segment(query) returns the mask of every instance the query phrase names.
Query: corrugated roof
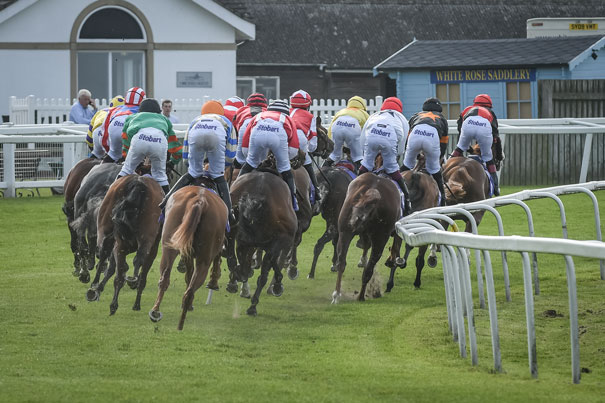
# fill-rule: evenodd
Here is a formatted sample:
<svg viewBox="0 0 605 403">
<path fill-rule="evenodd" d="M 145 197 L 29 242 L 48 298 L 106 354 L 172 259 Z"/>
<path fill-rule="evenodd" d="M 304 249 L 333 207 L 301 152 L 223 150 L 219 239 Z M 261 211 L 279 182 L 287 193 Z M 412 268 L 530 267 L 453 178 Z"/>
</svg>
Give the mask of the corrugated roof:
<svg viewBox="0 0 605 403">
<path fill-rule="evenodd" d="M 479 40 L 454 40 L 416 41 L 408 45 L 377 66 L 377 70 L 399 69 L 467 67 L 480 66 L 485 67 L 522 65 L 526 66 L 549 65 L 566 65 L 574 58 L 594 44 L 602 37 L 599 36 L 576 37 L 526 38 Z"/>
<path fill-rule="evenodd" d="M 324 64 L 329 68 L 358 69 L 370 69 L 400 49 L 415 38 L 422 40 L 520 38 L 526 37 L 526 20 L 535 17 L 585 17 L 605 14 L 605 1 L 586 0 L 570 6 L 570 1 L 556 0 L 546 0 L 531 2 L 516 0 L 369 0 L 215 0 L 219 4 L 256 25 L 256 40 L 247 42 L 238 47 L 237 58 L 238 64 Z"/>
</svg>

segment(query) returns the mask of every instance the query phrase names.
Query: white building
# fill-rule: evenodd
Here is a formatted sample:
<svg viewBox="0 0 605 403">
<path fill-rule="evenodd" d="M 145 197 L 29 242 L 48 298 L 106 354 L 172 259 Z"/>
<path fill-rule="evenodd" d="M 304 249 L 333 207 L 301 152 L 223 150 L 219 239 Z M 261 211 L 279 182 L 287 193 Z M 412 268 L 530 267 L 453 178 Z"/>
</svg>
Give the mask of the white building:
<svg viewBox="0 0 605 403">
<path fill-rule="evenodd" d="M 88 88 L 95 98 L 108 98 L 125 92 L 130 86 L 142 86 L 151 98 L 198 98 L 205 95 L 215 98 L 226 98 L 236 93 L 236 44 L 243 40 L 254 40 L 255 26 L 210 0 L 97 0 L 18 0 L 0 11 L 0 110 L 0 115 L 8 114 L 8 101 L 10 96 L 23 97 L 32 94 L 38 97 L 53 97 L 74 98 L 80 88 Z"/>
</svg>

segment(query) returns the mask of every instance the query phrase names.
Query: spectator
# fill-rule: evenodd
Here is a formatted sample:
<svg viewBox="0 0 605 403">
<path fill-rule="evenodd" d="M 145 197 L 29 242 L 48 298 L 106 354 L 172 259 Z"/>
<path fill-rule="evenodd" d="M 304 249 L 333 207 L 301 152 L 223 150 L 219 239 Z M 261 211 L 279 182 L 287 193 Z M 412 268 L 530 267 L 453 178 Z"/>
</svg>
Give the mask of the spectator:
<svg viewBox="0 0 605 403">
<path fill-rule="evenodd" d="M 162 105 L 161 110 L 162 108 L 162 114 L 170 120 L 173 124 L 178 123 L 179 123 L 179 121 L 178 117 L 172 114 L 171 115 L 172 109 L 172 101 L 168 99 L 166 99 L 162 101 Z"/>
<path fill-rule="evenodd" d="M 88 125 L 94 115 L 97 111 L 97 107 L 93 99 L 90 91 L 86 89 L 80 89 L 78 93 L 78 100 L 72 106 L 70 111 L 69 120 L 75 123 L 80 124 L 84 124 Z"/>
</svg>

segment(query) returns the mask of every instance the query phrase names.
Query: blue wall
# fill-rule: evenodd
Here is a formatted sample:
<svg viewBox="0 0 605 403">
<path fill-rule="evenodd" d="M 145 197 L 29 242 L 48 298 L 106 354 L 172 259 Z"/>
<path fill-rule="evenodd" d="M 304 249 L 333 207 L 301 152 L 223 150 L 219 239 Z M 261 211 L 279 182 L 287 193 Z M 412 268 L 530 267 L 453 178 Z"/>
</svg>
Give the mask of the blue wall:
<svg viewBox="0 0 605 403">
<path fill-rule="evenodd" d="M 598 57 L 595 61 L 589 56 L 587 57 L 578 65 L 571 71 L 571 79 L 605 79 L 605 48 L 602 48 L 596 52 Z"/>
</svg>

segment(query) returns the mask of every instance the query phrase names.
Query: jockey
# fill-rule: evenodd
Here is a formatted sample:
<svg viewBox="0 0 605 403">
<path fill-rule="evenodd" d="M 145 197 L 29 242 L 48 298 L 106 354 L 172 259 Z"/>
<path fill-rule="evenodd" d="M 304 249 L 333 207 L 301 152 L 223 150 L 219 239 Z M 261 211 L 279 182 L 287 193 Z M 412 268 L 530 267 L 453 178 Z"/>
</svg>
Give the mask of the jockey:
<svg viewBox="0 0 605 403">
<path fill-rule="evenodd" d="M 445 196 L 443 180 L 440 164 L 440 160 L 445 154 L 448 142 L 448 122 L 442 114 L 442 106 L 440 101 L 436 98 L 428 98 L 424 103 L 422 107 L 422 112 L 417 113 L 412 116 L 409 122 L 411 131 L 408 138 L 405 157 L 401 169 L 402 172 L 413 168 L 418 154 L 423 151 L 426 159 L 426 170 L 436 180 L 441 196 L 441 205 L 445 206 Z"/>
<path fill-rule="evenodd" d="M 392 178 L 398 184 L 405 196 L 405 210 L 402 215 L 408 215 L 411 211 L 411 207 L 409 195 L 406 184 L 399 170 L 400 168 L 397 160 L 398 156 L 403 154 L 406 134 L 409 132 L 409 126 L 407 120 L 402 113 L 402 103 L 397 97 L 391 97 L 386 99 L 383 103 L 380 111 L 375 113 L 369 117 L 364 127 L 361 137 L 365 139 L 364 144 L 364 157 L 359 170 L 359 175 L 373 170 L 376 158 L 379 153 L 382 155 L 384 172 Z"/>
<path fill-rule="evenodd" d="M 161 108 L 157 100 L 150 98 L 141 102 L 139 113 L 128 116 L 124 124 L 123 141 L 123 150 L 126 156 L 123 166 L 116 179 L 133 173 L 145 157 L 149 157 L 151 164 L 151 175 L 160 185 L 166 194 L 169 189 L 168 179 L 166 173 L 166 164 L 167 154 L 170 153 L 172 164 L 176 164 L 181 158 L 182 148 L 173 130 L 172 124 L 168 118 L 161 114 Z"/>
<path fill-rule="evenodd" d="M 145 97 L 145 92 L 142 88 L 136 87 L 132 87 L 126 93 L 124 105 L 110 109 L 102 125 L 103 128 L 102 143 L 107 153 L 102 162 L 116 162 L 123 158 L 122 147 L 122 135 L 125 122 L 127 117 L 138 112 L 140 104 Z"/>
<path fill-rule="evenodd" d="M 495 163 L 492 153 L 492 144 L 495 143 L 499 144 L 498 121 L 492 109 L 492 101 L 489 95 L 485 94 L 479 94 L 474 98 L 473 105 L 466 107 L 462 112 L 457 122 L 460 135 L 458 143 L 454 152 L 450 155 L 453 157 L 462 156 L 464 150 L 469 148 L 471 140 L 475 139 L 479 145 L 481 152 L 481 158 L 486 165 L 494 185 L 494 195 L 499 196 L 499 189 Z"/>
<path fill-rule="evenodd" d="M 334 150 L 325 161 L 323 166 L 330 166 L 341 159 L 342 155 L 342 147 L 345 142 L 350 151 L 356 170 L 359 170 L 362 157 L 362 145 L 360 142 L 361 131 L 368 118 L 367 108 L 365 100 L 358 96 L 354 96 L 348 100 L 347 107 L 337 112 L 328 130 L 328 135 L 334 140 Z"/>
<path fill-rule="evenodd" d="M 299 143 L 299 147 L 305 154 L 305 161 L 303 166 L 308 173 L 311 181 L 315 189 L 315 202 L 319 203 L 321 199 L 319 192 L 317 180 L 312 165 L 311 158 L 309 154 L 316 150 L 317 146 L 317 136 L 316 121 L 314 115 L 308 111 L 312 101 L 310 94 L 302 90 L 298 90 L 291 95 L 290 100 L 291 105 L 290 116 L 296 125 Z"/>
<path fill-rule="evenodd" d="M 98 111 L 93 117 L 90 122 L 86 138 L 86 142 L 91 153 L 90 158 L 102 159 L 105 156 L 106 152 L 102 144 L 102 124 L 110 109 L 124 104 L 124 98 L 121 96 L 115 96 L 110 102 L 109 107 Z"/>
<path fill-rule="evenodd" d="M 240 98 L 236 96 L 229 98 L 225 101 L 224 108 L 224 114 L 230 121 L 233 125 L 236 113 L 238 109 L 244 106 L 244 101 Z"/>
<path fill-rule="evenodd" d="M 296 125 L 289 116 L 290 108 L 286 102 L 277 100 L 268 105 L 267 111 L 257 114 L 247 128 L 243 136 L 242 146 L 244 150 L 249 148 L 247 159 L 240 171 L 240 176 L 254 170 L 266 158 L 269 150 L 275 155 L 277 169 L 290 189 L 294 210 L 298 212 L 295 183 L 289 160 L 297 155 L 299 146 L 296 130 Z"/>
<path fill-rule="evenodd" d="M 246 156 L 242 148 L 242 142 L 243 136 L 249 123 L 258 113 L 266 111 L 267 107 L 267 101 L 264 95 L 259 93 L 253 93 L 247 99 L 247 105 L 237 110 L 234 120 L 234 125 L 237 130 L 238 136 L 238 143 L 236 157 L 234 164 L 234 168 L 241 168 L 246 161 Z"/>
<path fill-rule="evenodd" d="M 204 173 L 204 161 L 207 156 L 209 167 L 208 173 L 217 186 L 218 193 L 231 213 L 232 207 L 228 185 L 224 177 L 225 166 L 233 161 L 235 154 L 234 149 L 237 142 L 231 121 L 224 115 L 225 111 L 220 102 L 213 100 L 206 102 L 202 107 L 200 116 L 196 117 L 190 124 L 186 134 L 183 158 L 189 161 L 188 171 L 175 184 L 165 196 L 159 207 L 163 209 L 171 195 L 181 188 L 191 184 Z M 233 222 L 230 212 L 230 221 Z"/>
</svg>

